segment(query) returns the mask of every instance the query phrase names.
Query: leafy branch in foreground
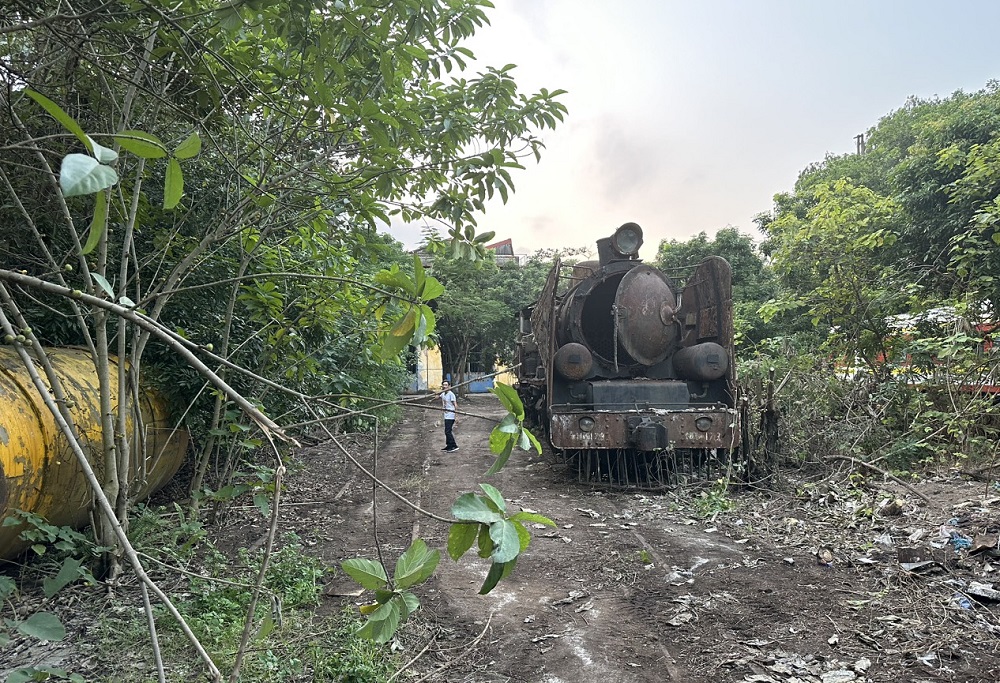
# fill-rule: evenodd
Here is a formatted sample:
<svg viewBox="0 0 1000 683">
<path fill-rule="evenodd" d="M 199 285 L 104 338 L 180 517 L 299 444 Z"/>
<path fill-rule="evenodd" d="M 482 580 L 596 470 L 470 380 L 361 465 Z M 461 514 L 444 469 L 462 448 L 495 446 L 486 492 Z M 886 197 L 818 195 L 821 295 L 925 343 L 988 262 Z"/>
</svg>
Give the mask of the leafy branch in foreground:
<svg viewBox="0 0 1000 683">
<path fill-rule="evenodd" d="M 357 633 L 378 642 L 387 642 L 406 618 L 419 608 L 419 599 L 408 589 L 427 580 L 437 567 L 440 557 L 439 550 L 430 550 L 422 539 L 416 539 L 397 561 L 393 578 L 390 582 L 383 566 L 377 562 L 361 558 L 347 560 L 342 565 L 343 570 L 365 588 L 375 592 L 375 602 L 362 606 L 361 613 L 368 615 L 368 621 Z"/>
<path fill-rule="evenodd" d="M 490 559 L 492 564 L 479 593 L 484 596 L 513 571 L 518 557 L 530 547 L 531 535 L 526 525 L 531 523 L 554 527 L 556 523 L 542 515 L 527 509 L 510 515 L 502 493 L 492 485 L 481 482 L 480 487 L 485 495 L 469 492 L 460 496 L 450 508 L 455 520 L 450 526 L 447 550 L 450 557 L 457 562 L 476 543 L 480 558 Z M 368 621 L 358 634 L 379 642 L 387 642 L 405 621 L 419 606 L 419 600 L 409 589 L 427 580 L 437 567 L 440 557 L 439 550 L 430 550 L 422 539 L 416 539 L 399 558 L 391 582 L 382 563 L 363 558 L 349 559 L 342 563 L 343 570 L 363 587 L 375 592 L 375 602 L 361 606 L 361 613 L 368 615 Z M 541 444 L 524 426 L 524 407 L 513 387 L 500 383 L 493 390 L 508 412 L 490 435 L 490 449 L 498 458 L 487 474 L 493 474 L 504 466 L 516 445 L 525 450 L 533 447 L 541 454 Z"/>
<path fill-rule="evenodd" d="M 452 524 L 449 532 L 448 549 L 449 555 L 457 562 L 478 540 L 478 553 L 481 558 L 491 558 L 492 565 L 479 593 L 485 595 L 513 570 L 517 559 L 529 547 L 531 536 L 524 523 L 537 523 L 549 526 L 556 526 L 552 520 L 534 512 L 522 511 L 508 517 L 505 502 L 500 492 L 490 484 L 479 484 L 486 496 L 469 493 L 461 495 L 452 506 L 452 513 L 458 519 L 464 521 Z"/>
</svg>

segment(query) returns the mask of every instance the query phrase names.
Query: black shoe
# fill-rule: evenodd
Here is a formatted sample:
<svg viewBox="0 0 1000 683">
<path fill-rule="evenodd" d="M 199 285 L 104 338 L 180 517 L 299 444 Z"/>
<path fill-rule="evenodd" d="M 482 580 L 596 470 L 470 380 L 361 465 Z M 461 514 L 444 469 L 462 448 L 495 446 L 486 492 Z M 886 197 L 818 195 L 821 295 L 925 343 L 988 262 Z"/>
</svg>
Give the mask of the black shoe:
<svg viewBox="0 0 1000 683">
<path fill-rule="evenodd" d="M 440 449 L 442 451 L 447 451 L 449 450 L 449 446 L 448 448 L 447 446 Z"/>
<path fill-rule="evenodd" d="M 448 452 L 454 452 L 459 450 L 459 447 L 457 446 L 453 447 L 452 447 L 445 449 L 447 453 Z"/>
</svg>

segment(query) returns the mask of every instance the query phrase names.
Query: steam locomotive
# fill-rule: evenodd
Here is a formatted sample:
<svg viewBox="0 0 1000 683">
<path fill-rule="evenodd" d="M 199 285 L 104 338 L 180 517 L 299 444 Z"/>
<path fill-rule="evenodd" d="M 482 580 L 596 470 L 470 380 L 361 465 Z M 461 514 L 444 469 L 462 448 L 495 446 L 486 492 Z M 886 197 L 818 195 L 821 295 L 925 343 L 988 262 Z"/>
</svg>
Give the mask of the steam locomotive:
<svg viewBox="0 0 1000 683">
<path fill-rule="evenodd" d="M 741 430 L 735 399 L 731 283 L 731 268 L 722 257 L 708 257 L 686 279 L 681 289 L 665 273 L 638 260 L 643 231 L 636 223 L 627 223 L 597 243 L 599 260 L 578 263 L 567 269 L 556 259 L 537 301 L 521 312 L 516 385 L 531 424 L 543 427 L 553 447 L 570 458 L 582 480 L 613 485 L 652 487 L 674 484 L 695 477 L 708 477 L 732 464 L 728 456 L 739 446 Z"/>
</svg>

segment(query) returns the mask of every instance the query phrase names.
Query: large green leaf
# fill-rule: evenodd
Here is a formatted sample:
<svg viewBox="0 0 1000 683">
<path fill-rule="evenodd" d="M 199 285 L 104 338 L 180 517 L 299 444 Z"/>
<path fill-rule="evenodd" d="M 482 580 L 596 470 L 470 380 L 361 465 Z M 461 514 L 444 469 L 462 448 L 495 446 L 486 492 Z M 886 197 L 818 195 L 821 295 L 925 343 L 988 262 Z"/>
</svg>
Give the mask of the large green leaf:
<svg viewBox="0 0 1000 683">
<path fill-rule="evenodd" d="M 104 164 L 109 164 L 117 161 L 118 155 L 115 151 L 101 145 L 88 136 L 89 146 L 92 151 L 94 157 L 100 162 Z"/>
<path fill-rule="evenodd" d="M 515 440 L 514 435 L 504 434 L 494 429 L 494 433 L 499 435 L 503 440 L 503 446 L 497 454 L 497 457 L 492 465 L 485 474 L 487 475 L 493 475 L 502 469 L 505 465 L 513 451 Z M 491 434 L 490 445 L 492 450 L 497 451 L 493 448 L 494 444 L 493 433 Z"/>
<path fill-rule="evenodd" d="M 513 445 L 517 438 L 516 434 L 508 433 L 501 430 L 498 426 L 491 430 L 489 444 L 491 452 L 498 455 L 506 449 L 509 451 L 509 445 Z"/>
<path fill-rule="evenodd" d="M 88 239 L 82 250 L 82 254 L 85 255 L 92 253 L 99 243 L 100 239 L 104 233 L 107 226 L 108 210 L 108 201 L 106 191 L 99 191 L 96 196 L 94 215 L 90 225 Z"/>
<path fill-rule="evenodd" d="M 411 306 L 404 316 L 383 336 L 381 357 L 388 360 L 395 357 L 410 344 L 415 330 L 419 311 L 417 307 Z"/>
<path fill-rule="evenodd" d="M 422 295 L 426 280 L 425 270 L 419 255 L 415 253 L 414 258 L 414 292 L 418 297 L 422 297 Z"/>
<path fill-rule="evenodd" d="M 483 524 L 479 528 L 477 539 L 478 543 L 478 555 L 484 559 L 489 557 L 493 554 L 494 544 L 489 534 L 490 529 L 489 525 Z"/>
<path fill-rule="evenodd" d="M 493 563 L 481 588 L 479 594 L 484 595 L 489 593 L 502 579 L 507 577 L 513 570 L 516 563 L 516 558 L 506 563 Z"/>
<path fill-rule="evenodd" d="M 69 557 L 62 564 L 55 577 L 45 577 L 43 580 L 43 589 L 47 598 L 51 598 L 64 587 L 80 578 L 80 569 L 82 562 L 79 558 Z"/>
<path fill-rule="evenodd" d="M 487 495 L 487 496 L 502 514 L 506 511 L 506 505 L 503 497 L 500 491 L 490 484 L 485 483 L 481 483 L 480 487 Z"/>
<path fill-rule="evenodd" d="M 59 183 L 64 196 L 69 197 L 95 193 L 111 186 L 118 182 L 117 172 L 113 168 L 100 164 L 95 158 L 84 154 L 72 153 L 65 156 L 61 165 Z"/>
<path fill-rule="evenodd" d="M 373 613 L 368 616 L 368 620 L 362 628 L 357 632 L 359 636 L 381 643 L 388 642 L 396 632 L 402 620 L 402 611 L 401 606 L 406 606 L 401 600 L 397 600 L 397 595 L 386 603 L 379 606 Z"/>
<path fill-rule="evenodd" d="M 428 276 L 425 280 L 423 290 L 420 296 L 423 301 L 429 301 L 439 297 L 445 292 L 445 287 L 441 282 L 432 276 Z"/>
<path fill-rule="evenodd" d="M 490 525 L 490 537 L 494 544 L 491 556 L 494 562 L 505 563 L 517 557 L 520 551 L 520 542 L 515 524 L 505 519 Z"/>
<path fill-rule="evenodd" d="M 479 532 L 480 526 L 474 523 L 453 523 L 450 528 L 448 542 L 448 553 L 451 558 L 456 561 L 460 559 L 472 546 L 475 542 Z"/>
<path fill-rule="evenodd" d="M 384 569 L 381 564 L 364 558 L 355 558 L 344 561 L 341 566 L 345 572 L 366 589 L 372 590 L 383 589 L 387 584 L 388 580 Z"/>
<path fill-rule="evenodd" d="M 183 174 L 179 162 L 174 158 L 170 158 L 168 162 L 164 183 L 164 190 L 163 209 L 170 210 L 177 206 L 183 194 L 184 183 L 183 178 Z"/>
<path fill-rule="evenodd" d="M 55 614 L 48 612 L 36 612 L 23 621 L 17 622 L 16 627 L 19 632 L 27 636 L 33 637 L 41 640 L 54 641 L 62 640 L 66 634 L 64 626 Z"/>
<path fill-rule="evenodd" d="M 115 139 L 122 148 L 142 158 L 149 159 L 163 158 L 167 153 L 166 147 L 159 138 L 151 134 L 137 130 L 125 130 L 115 135 Z"/>
<path fill-rule="evenodd" d="M 404 618 L 407 617 L 418 609 L 419 609 L 420 603 L 416 595 L 408 591 L 399 592 L 399 598 L 405 607 Z"/>
<path fill-rule="evenodd" d="M 92 141 L 84 132 L 74 119 L 70 116 L 58 105 L 50 99 L 38 92 L 29 88 L 24 91 L 26 95 L 35 101 L 69 131 L 75 135 L 87 148 L 89 152 L 93 151 L 91 147 Z"/>
<path fill-rule="evenodd" d="M 400 290 L 412 297 L 416 296 L 416 285 L 408 275 L 397 269 L 399 268 L 395 266 L 391 269 L 379 271 L 375 276 L 376 282 L 387 287 Z"/>
<path fill-rule="evenodd" d="M 430 550 L 422 539 L 416 539 L 404 553 L 398 558 L 393 579 L 397 589 L 408 588 L 423 582 L 431 575 L 439 563 L 440 555 L 438 549 Z"/>
<path fill-rule="evenodd" d="M 174 151 L 173 156 L 177 159 L 188 159 L 194 157 L 200 152 L 201 146 L 201 140 L 197 131 L 193 131 Z"/>
<path fill-rule="evenodd" d="M 521 511 L 511 516 L 509 520 L 521 522 L 529 522 L 542 524 L 551 527 L 555 527 L 556 525 L 554 521 L 540 514 L 531 512 Z"/>
<path fill-rule="evenodd" d="M 502 405 L 506 409 L 516 417 L 519 422 L 524 420 L 525 415 L 523 405 L 515 389 L 503 383 L 497 383 L 491 391 L 499 398 Z"/>
<path fill-rule="evenodd" d="M 451 507 L 452 515 L 459 520 L 472 521 L 490 524 L 502 519 L 502 514 L 490 509 L 484 500 L 480 497 L 472 493 L 466 493 L 459 497 Z"/>
<path fill-rule="evenodd" d="M 530 544 L 531 536 L 530 532 L 520 522 L 512 521 L 519 539 L 519 553 L 522 553 L 526 551 Z"/>
<path fill-rule="evenodd" d="M 515 435 L 519 432 L 519 424 L 517 419 L 513 414 L 508 413 L 495 428 L 497 431 L 508 434 Z"/>
</svg>

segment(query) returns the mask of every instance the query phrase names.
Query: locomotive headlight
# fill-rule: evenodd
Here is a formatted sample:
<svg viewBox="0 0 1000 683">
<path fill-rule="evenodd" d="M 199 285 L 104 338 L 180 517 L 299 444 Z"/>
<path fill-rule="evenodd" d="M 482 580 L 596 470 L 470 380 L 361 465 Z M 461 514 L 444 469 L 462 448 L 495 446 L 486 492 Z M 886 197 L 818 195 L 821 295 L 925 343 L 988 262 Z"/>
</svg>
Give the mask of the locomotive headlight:
<svg viewBox="0 0 1000 683">
<path fill-rule="evenodd" d="M 713 421 L 711 417 L 705 416 L 701 416 L 695 419 L 695 426 L 699 431 L 706 432 L 712 427 Z"/>
<path fill-rule="evenodd" d="M 580 430 L 586 432 L 590 432 L 594 430 L 596 423 L 594 419 L 590 417 L 582 417 L 579 421 L 579 426 Z"/>
<path fill-rule="evenodd" d="M 643 242 L 642 231 L 638 224 L 631 222 L 623 225 L 617 229 L 611 239 L 612 248 L 621 256 L 628 257 L 633 257 L 637 255 Z"/>
</svg>

